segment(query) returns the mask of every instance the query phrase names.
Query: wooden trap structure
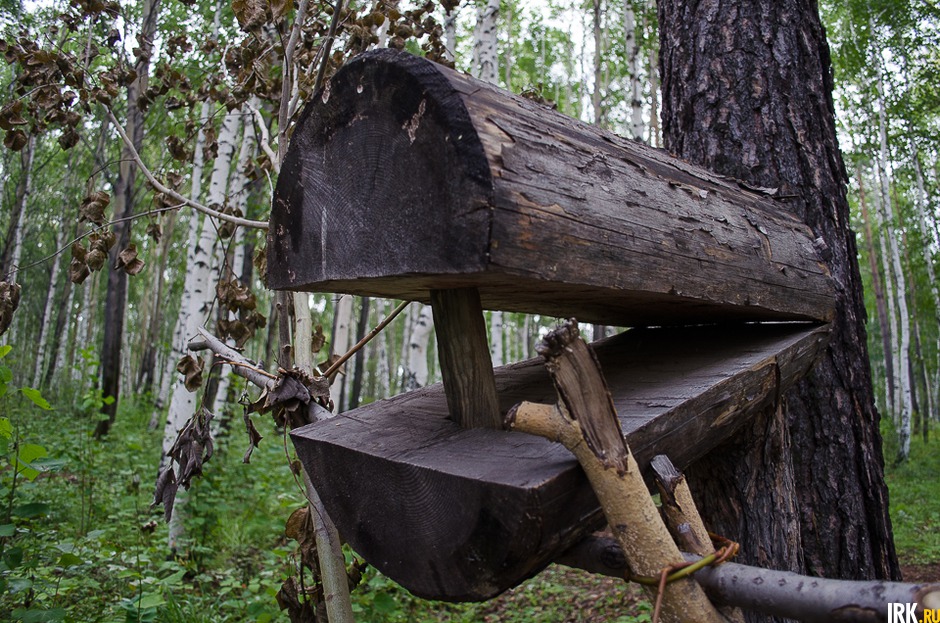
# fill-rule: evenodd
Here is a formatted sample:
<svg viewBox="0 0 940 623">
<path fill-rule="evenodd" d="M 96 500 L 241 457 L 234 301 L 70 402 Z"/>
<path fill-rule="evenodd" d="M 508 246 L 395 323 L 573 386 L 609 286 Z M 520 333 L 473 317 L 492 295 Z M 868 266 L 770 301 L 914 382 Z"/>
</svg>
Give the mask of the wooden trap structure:
<svg viewBox="0 0 940 623">
<path fill-rule="evenodd" d="M 667 454 L 680 470 L 727 439 L 749 416 L 775 402 L 786 388 L 805 374 L 826 344 L 834 306 L 833 287 L 807 228 L 762 193 L 567 117 L 534 102 L 414 56 L 383 49 L 354 58 L 316 96 L 297 125 L 276 189 L 268 240 L 268 286 L 277 289 L 339 292 L 431 302 L 444 383 L 383 400 L 293 432 L 296 449 L 342 537 L 373 565 L 420 597 L 449 600 L 484 600 L 530 577 L 597 528 L 604 521 L 596 498 L 573 457 L 564 448 L 538 437 L 501 431 L 502 414 L 521 400 L 552 402 L 555 390 L 539 359 L 492 369 L 482 309 L 527 312 L 635 328 L 594 344 L 626 437 L 643 470 L 655 454 Z"/>
</svg>

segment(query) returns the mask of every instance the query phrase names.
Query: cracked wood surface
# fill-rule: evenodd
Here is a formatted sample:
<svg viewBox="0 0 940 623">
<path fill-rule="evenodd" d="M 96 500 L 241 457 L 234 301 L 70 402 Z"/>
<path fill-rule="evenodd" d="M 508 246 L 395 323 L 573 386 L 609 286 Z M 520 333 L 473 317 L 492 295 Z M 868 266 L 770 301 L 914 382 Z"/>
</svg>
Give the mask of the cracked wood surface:
<svg viewBox="0 0 940 623">
<path fill-rule="evenodd" d="M 750 189 L 641 144 L 614 135 L 421 58 L 383 49 L 353 59 L 309 105 L 296 128 L 275 194 L 268 245 L 268 285 L 274 288 L 331 291 L 428 301 L 432 289 L 477 287 L 484 308 L 578 318 L 582 322 L 629 326 L 781 319 L 830 320 L 834 308 L 829 275 L 819 260 L 808 229 L 761 189 Z"/>
<path fill-rule="evenodd" d="M 325 422 L 291 432 L 297 451 L 343 538 L 378 569 L 420 597 L 458 601 L 487 599 L 531 576 L 601 523 L 599 505 L 575 459 L 561 446 L 531 435 L 484 429 L 462 429 L 449 418 L 443 388 L 438 384 L 356 409 Z M 827 343 L 828 328 L 798 323 L 631 330 L 596 344 L 595 349 L 625 435 L 642 471 L 656 454 L 667 453 L 681 470 L 723 441 L 754 414 L 774 403 L 781 392 L 804 374 Z M 495 369 L 495 379 L 502 413 L 521 401 L 554 402 L 556 393 L 540 358 Z"/>
</svg>

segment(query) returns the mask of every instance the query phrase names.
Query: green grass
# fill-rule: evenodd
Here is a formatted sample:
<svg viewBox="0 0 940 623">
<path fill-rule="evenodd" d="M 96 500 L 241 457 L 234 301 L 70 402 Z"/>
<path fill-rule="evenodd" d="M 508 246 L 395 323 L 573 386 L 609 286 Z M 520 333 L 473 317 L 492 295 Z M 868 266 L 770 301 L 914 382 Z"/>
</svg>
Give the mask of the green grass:
<svg viewBox="0 0 940 623">
<path fill-rule="evenodd" d="M 935 437 L 926 444 L 921 437 L 917 436 L 911 440 L 911 452 L 909 460 L 899 466 L 889 466 L 885 472 L 890 494 L 890 511 L 898 556 L 902 564 L 926 564 L 940 561 L 940 438 Z M 893 439 L 894 431 L 886 430 L 885 439 Z M 886 457 L 894 457 L 886 443 Z M 937 431 L 930 431 L 935 436 Z"/>
</svg>

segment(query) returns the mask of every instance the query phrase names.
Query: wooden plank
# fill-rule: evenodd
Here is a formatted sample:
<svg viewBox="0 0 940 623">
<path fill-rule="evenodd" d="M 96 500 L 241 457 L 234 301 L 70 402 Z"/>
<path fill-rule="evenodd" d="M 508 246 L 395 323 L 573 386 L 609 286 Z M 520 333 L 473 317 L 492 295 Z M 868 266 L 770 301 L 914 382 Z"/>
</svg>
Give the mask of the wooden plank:
<svg viewBox="0 0 940 623">
<path fill-rule="evenodd" d="M 602 518 L 596 500 L 572 456 L 560 446 L 530 435 L 483 429 L 463 430 L 449 420 L 442 387 L 437 385 L 369 405 L 292 433 L 299 455 L 345 540 L 371 563 L 420 597 L 450 600 L 486 600 L 535 573 L 594 528 Z M 727 438 L 747 417 L 769 404 L 807 370 L 828 339 L 828 328 L 786 323 L 721 328 L 635 329 L 598 343 L 595 347 L 627 439 L 643 470 L 654 455 L 665 453 L 682 469 Z M 522 400 L 552 402 L 557 398 L 540 359 L 498 368 L 494 373 L 502 413 Z"/>
<path fill-rule="evenodd" d="M 431 290 L 430 297 L 445 396 L 451 417 L 457 424 L 464 428 L 484 427 L 498 429 L 502 424 L 486 330 L 479 294 L 475 287 L 443 290 Z"/>
<path fill-rule="evenodd" d="M 484 308 L 538 313 L 610 325 L 630 326 L 779 319 L 831 319 L 834 303 L 831 282 L 814 249 L 809 229 L 788 214 L 785 204 L 635 142 L 624 139 L 423 59 L 385 49 L 356 57 L 333 78 L 328 89 L 312 100 L 296 129 L 275 194 L 269 234 L 268 283 L 273 288 L 337 291 L 429 301 L 431 289 L 477 287 Z"/>
</svg>

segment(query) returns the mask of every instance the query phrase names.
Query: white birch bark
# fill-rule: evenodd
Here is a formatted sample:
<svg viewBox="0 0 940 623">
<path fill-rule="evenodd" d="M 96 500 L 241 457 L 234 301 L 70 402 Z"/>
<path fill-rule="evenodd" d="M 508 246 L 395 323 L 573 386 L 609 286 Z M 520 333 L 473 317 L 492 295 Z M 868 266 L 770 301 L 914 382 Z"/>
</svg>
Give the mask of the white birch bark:
<svg viewBox="0 0 940 623">
<path fill-rule="evenodd" d="M 897 347 L 897 383 L 899 406 L 897 425 L 899 447 L 897 460 L 902 461 L 907 459 L 910 453 L 911 421 L 913 409 L 912 402 L 912 391 L 909 372 L 910 330 L 910 321 L 906 297 L 907 290 L 897 238 L 891 232 L 897 225 L 890 193 L 888 178 L 888 158 L 887 121 L 885 108 L 883 78 L 879 63 L 878 92 L 880 150 L 879 164 L 881 187 L 881 202 L 884 214 L 890 257 L 896 285 L 895 298 L 897 305 L 899 336 Z"/>
<path fill-rule="evenodd" d="M 381 399 L 389 396 L 390 374 L 388 356 L 388 342 L 387 331 L 381 331 L 375 340 L 377 345 L 376 366 L 376 379 L 374 395 L 375 399 Z M 380 318 L 385 318 L 390 311 L 389 301 L 385 300 L 381 300 L 377 306 Z"/>
<path fill-rule="evenodd" d="M 213 224 L 207 220 L 195 244 L 189 251 L 182 303 L 172 346 L 175 353 L 183 354 L 186 350 L 188 340 L 197 334 L 196 329 L 205 323 L 208 304 L 214 296 L 215 280 L 211 268 L 211 252 L 217 237 Z M 238 111 L 232 111 L 225 115 L 218 137 L 218 154 L 215 160 L 205 203 L 224 205 L 240 117 Z M 196 410 L 196 395 L 185 388 L 181 379 L 177 378 L 172 388 L 169 409 L 164 429 L 161 462 L 162 467 L 179 431 Z M 168 545 L 175 552 L 184 534 L 183 517 L 186 495 L 178 495 L 169 524 Z M 175 356 L 170 360 L 175 363 L 179 358 Z"/>
<path fill-rule="evenodd" d="M 478 7 L 477 21 L 474 33 L 473 61 L 471 69 L 471 75 L 492 84 L 496 84 L 498 77 L 498 54 L 497 50 L 498 32 L 497 23 L 500 5 L 499 0 L 487 0 L 486 4 Z"/>
<path fill-rule="evenodd" d="M 603 106 L 602 95 L 605 87 L 602 72 L 604 48 L 602 34 L 602 0 L 593 0 L 593 36 L 594 42 L 593 73 L 592 103 L 594 116 L 593 123 L 600 127 L 606 127 L 606 121 Z"/>
<path fill-rule="evenodd" d="M 629 83 L 626 92 L 630 94 L 630 136 L 636 140 L 643 141 L 644 135 L 644 125 L 642 113 L 642 85 L 640 81 L 639 60 L 639 49 L 636 38 L 636 20 L 632 0 L 624 0 L 624 20 L 625 48 L 627 56 L 628 74 L 627 78 Z"/>
<path fill-rule="evenodd" d="M 61 259 L 64 254 L 58 254 L 53 258 L 52 263 L 49 286 L 47 293 L 37 346 L 36 357 L 32 387 L 40 387 L 45 360 L 49 329 L 55 322 L 54 315 L 55 297 L 61 269 Z M 66 228 L 60 223 L 56 235 L 55 248 L 60 249 L 64 247 L 66 240 Z M 56 357 L 54 352 L 51 357 Z"/>
<path fill-rule="evenodd" d="M 924 261 L 928 272 L 929 286 L 933 300 L 936 323 L 940 328 L 940 286 L 935 275 L 933 253 L 934 245 L 940 241 L 935 241 L 926 223 L 926 218 L 929 208 L 921 162 L 916 145 L 912 145 L 912 159 L 914 164 L 915 178 L 917 191 L 916 198 L 918 227 L 921 235 L 921 247 L 924 254 Z M 940 397 L 940 383 L 928 383 L 926 390 L 930 407 L 929 414 L 936 415 L 936 406 Z M 940 359 L 940 336 L 938 336 L 937 354 Z M 940 362 L 938 362 L 937 371 L 939 381 L 940 379 Z"/>
<path fill-rule="evenodd" d="M 334 309 L 334 329 L 331 346 L 331 355 L 343 355 L 349 349 L 353 296 L 344 293 L 336 302 Z M 342 404 L 346 397 L 346 380 L 350 375 L 341 373 L 336 379 L 331 387 L 331 398 L 335 406 L 335 412 L 339 413 L 344 410 Z"/>
<path fill-rule="evenodd" d="M 499 311 L 492 311 L 490 321 L 490 352 L 492 364 L 495 368 L 504 364 L 504 321 L 503 312 Z"/>
<path fill-rule="evenodd" d="M 432 311 L 430 305 L 423 305 L 412 330 L 408 342 L 408 354 L 403 391 L 410 391 L 422 387 L 428 383 L 428 346 L 433 326 Z"/>
<path fill-rule="evenodd" d="M 35 150 L 35 135 L 30 135 L 25 146 L 21 151 L 21 172 L 22 178 L 17 186 L 15 198 L 16 205 L 13 210 L 16 220 L 12 225 L 12 241 L 8 240 L 6 244 L 13 244 L 7 265 L 2 267 L 8 273 L 0 276 L 0 278 L 12 284 L 17 282 L 17 275 L 22 256 L 24 237 L 26 226 L 25 217 L 28 200 L 32 190 L 33 173 L 32 168 Z"/>
<path fill-rule="evenodd" d="M 457 18 L 459 7 L 456 7 L 446 13 L 443 26 L 444 26 L 445 57 L 447 60 L 456 61 L 457 33 Z"/>
<path fill-rule="evenodd" d="M 252 102 L 242 109 L 242 119 L 243 133 L 236 166 L 232 171 L 229 185 L 230 205 L 242 214 L 247 214 L 249 182 L 246 173 L 257 152 L 257 144 L 251 108 L 257 108 L 258 103 L 257 98 L 252 98 Z M 234 234 L 232 258 L 230 273 L 236 279 L 244 260 L 245 251 L 244 229 L 239 227 Z M 227 398 L 233 374 L 227 368 L 223 368 L 219 381 L 212 410 L 215 414 L 220 412 Z M 228 339 L 227 344 L 234 347 L 234 340 Z M 234 319 L 235 314 L 229 311 L 229 319 Z M 224 245 L 220 245 L 220 249 L 224 257 Z"/>
</svg>

